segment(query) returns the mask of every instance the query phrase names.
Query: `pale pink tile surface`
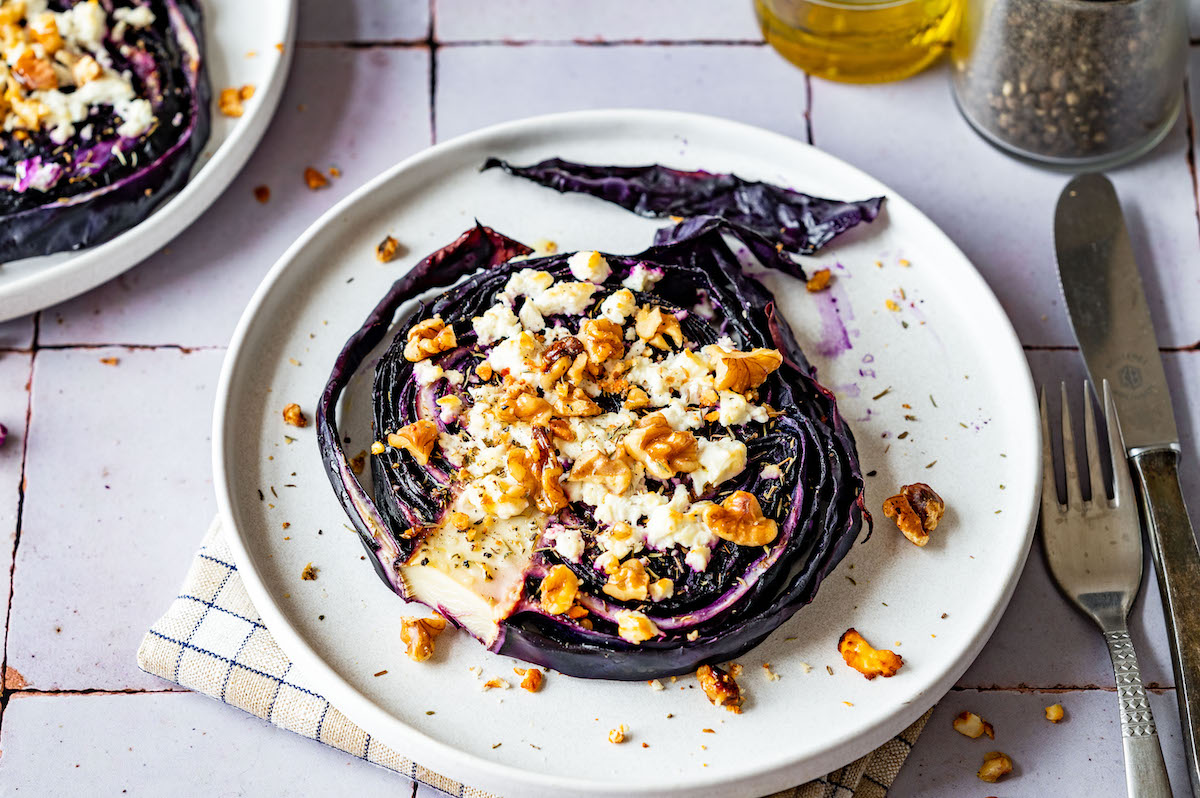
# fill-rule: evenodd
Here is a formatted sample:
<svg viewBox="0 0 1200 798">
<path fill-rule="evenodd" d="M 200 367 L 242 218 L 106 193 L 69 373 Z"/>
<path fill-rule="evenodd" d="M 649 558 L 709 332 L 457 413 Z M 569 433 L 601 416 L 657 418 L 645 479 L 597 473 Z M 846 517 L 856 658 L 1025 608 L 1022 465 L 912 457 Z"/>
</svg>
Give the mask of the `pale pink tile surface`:
<svg viewBox="0 0 1200 798">
<path fill-rule="evenodd" d="M 34 689 L 45 690 L 164 688 L 161 681 L 138 670 L 133 657 L 142 636 L 176 594 L 182 574 L 215 507 L 210 467 L 211 417 L 221 351 L 200 351 L 187 354 L 174 349 L 134 350 L 116 347 L 62 351 L 44 350 L 36 355 L 33 390 L 35 408 L 29 433 L 24 514 L 14 578 L 7 661 Z M 102 364 L 101 360 L 116 357 L 117 365 Z"/>
<path fill-rule="evenodd" d="M 436 102 L 439 141 L 491 124 L 536 114 L 590 108 L 657 108 L 715 114 L 762 126 L 804 140 L 806 95 L 804 75 L 765 47 L 689 45 L 624 45 L 604 47 L 552 46 L 487 46 L 446 48 L 439 51 Z M 520 87 L 521 96 L 533 102 L 513 103 L 512 87 Z"/>
<path fill-rule="evenodd" d="M 923 210 L 962 248 L 994 289 L 1026 345 L 1073 345 L 1075 341 L 1061 305 L 1056 281 L 1052 226 L 1055 203 L 1069 176 L 1018 163 L 976 136 L 955 109 L 946 68 L 936 68 L 905 82 L 872 86 L 841 85 L 813 78 L 811 85 L 813 144 L 868 171 Z M 1200 267 L 1200 230 L 1197 225 L 1186 119 L 1181 119 L 1163 143 L 1145 159 L 1111 174 L 1126 214 L 1162 346 L 1188 346 L 1200 342 Z"/>
<path fill-rule="evenodd" d="M 1115 798 L 1126 795 L 1117 696 L 1111 691 L 1027 692 L 967 691 L 952 691 L 936 709 L 889 794 L 893 798 L 962 798 L 966 796 L 1027 796 L 1075 798 Z M 1149 696 L 1176 796 L 1189 792 L 1173 691 Z M 998 750 L 1011 756 L 1015 772 L 996 784 L 983 783 L 975 775 L 986 753 Z M 952 719 L 962 710 L 974 711 L 994 726 L 996 739 L 969 739 L 952 729 Z M 1067 715 L 1057 725 L 1044 720 L 1044 707 L 1061 702 Z"/>
<path fill-rule="evenodd" d="M 9 702 L 0 739 L 0 783 L 6 796 L 113 796 L 197 798 L 219 796 L 354 796 L 364 798 L 409 798 L 413 783 L 403 777 L 279 729 L 204 696 L 184 692 L 129 695 L 18 695 Z"/>
<path fill-rule="evenodd" d="M 651 3 L 640 0 L 610 0 L 606 2 L 564 2 L 560 0 L 491 0 L 481 3 L 476 0 L 436 0 L 436 34 L 441 41 L 553 41 L 762 40 L 750 0 L 657 0 Z"/>
<path fill-rule="evenodd" d="M 43 344 L 106 343 L 200 346 L 224 346 L 253 291 L 279 256 L 319 215 L 370 178 L 429 143 L 428 50 L 300 48 L 276 118 L 243 172 L 195 225 L 139 266 L 101 287 L 42 313 L 41 340 Z M 325 171 L 334 166 L 343 174 L 323 190 L 308 190 L 302 176 L 309 166 Z M 270 187 L 270 202 L 261 205 L 252 192 L 259 184 Z"/>
<path fill-rule="evenodd" d="M 32 342 L 33 332 L 33 322 L 31 316 L 0 322 L 0 349 L 28 348 Z"/>
<path fill-rule="evenodd" d="M 902 83 L 859 88 L 811 80 L 761 45 L 748 1 L 561 3 L 548 0 L 354 0 L 345 4 L 303 0 L 297 61 L 277 118 L 244 172 L 196 225 L 138 268 L 89 294 L 42 313 L 37 328 L 30 317 L 0 324 L 0 420 L 13 432 L 0 453 L 0 573 L 14 573 L 4 660 L 31 684 L 0 706 L 0 783 L 8 794 L 411 794 L 412 783 L 191 694 L 138 692 L 170 686 L 137 670 L 132 657 L 142 634 L 172 598 L 214 506 L 209 466 L 211 404 L 223 349 L 246 301 L 274 260 L 324 210 L 377 173 L 433 140 L 440 140 L 499 121 L 574 108 L 658 107 L 718 114 L 805 139 L 810 129 L 817 145 L 876 175 L 930 214 L 974 260 L 1014 318 L 1038 382 L 1081 381 L 1083 370 L 1061 307 L 1054 276 L 1050 215 L 1064 176 L 1017 164 L 979 141 L 955 112 L 943 67 Z M 1008 613 L 959 688 L 943 700 L 891 796 L 1122 796 L 1123 775 L 1111 670 L 1099 635 L 1057 593 L 1035 547 Z M 1195 180 L 1187 156 L 1196 149 L 1190 125 L 1183 121 L 1150 157 L 1113 175 L 1127 211 L 1163 345 L 1186 349 L 1200 342 L 1200 237 Z M 1184 491 L 1200 513 L 1200 351 L 1165 355 L 1184 445 Z M 1147 682 L 1173 685 L 1155 579 L 1150 568 L 1130 622 Z M 1173 691 L 1152 698 L 1177 789 L 1185 784 Z M 973 776 L 983 753 L 996 747 L 1014 756 L 1019 771 L 1002 785 L 986 786 Z M 949 719 L 968 707 L 997 724 L 997 741 L 969 741 L 950 730 Z M 311 193 L 300 176 L 308 165 L 344 172 L 329 189 Z M 23 446 L 31 347 L 36 350 L 28 448 Z M 1055 699 L 1067 705 L 1068 722 L 1052 727 L 1040 714 Z M 433 19 L 441 42 L 434 57 L 423 43 Z M 114 695 L 34 694 L 97 689 L 133 691 Z M 272 188 L 271 202 L 260 206 L 251 195 L 258 184 Z M 1087 689 L 1046 694 L 1035 689 L 1055 686 Z M 14 566 L 10 563 L 18 521 L 22 529 Z M 1200 88 L 1191 83 L 1191 108 L 1200 107 Z"/>
<path fill-rule="evenodd" d="M 0 421 L 8 430 L 5 442 L 0 447 L 0 575 L 10 573 L 15 540 L 17 531 L 22 462 L 26 435 L 26 416 L 29 404 L 26 386 L 30 376 L 31 355 L 25 353 L 0 353 Z M 0 597 L 4 599 L 6 607 L 12 580 L 0 576 Z M 7 617 L 0 617 L 0 640 L 4 638 Z"/>
</svg>

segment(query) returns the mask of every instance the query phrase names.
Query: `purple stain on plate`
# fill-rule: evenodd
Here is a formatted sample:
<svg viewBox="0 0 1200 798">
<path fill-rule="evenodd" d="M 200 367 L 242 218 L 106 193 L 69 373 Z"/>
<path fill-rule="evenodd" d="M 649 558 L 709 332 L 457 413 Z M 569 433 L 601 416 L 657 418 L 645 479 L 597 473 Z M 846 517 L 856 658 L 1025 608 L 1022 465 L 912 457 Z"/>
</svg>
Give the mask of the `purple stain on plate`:
<svg viewBox="0 0 1200 798">
<path fill-rule="evenodd" d="M 821 321 L 821 329 L 818 337 L 813 346 L 814 351 L 821 357 L 834 358 L 852 349 L 851 337 L 845 323 L 855 318 L 846 293 L 839 284 L 839 280 L 848 278 L 840 274 L 838 279 L 831 282 L 828 289 L 811 294 Z M 840 264 L 836 264 L 839 269 L 845 269 Z"/>
<path fill-rule="evenodd" d="M 3 446 L 7 438 L 8 431 L 6 426 L 2 423 L 0 423 L 0 446 Z"/>
</svg>

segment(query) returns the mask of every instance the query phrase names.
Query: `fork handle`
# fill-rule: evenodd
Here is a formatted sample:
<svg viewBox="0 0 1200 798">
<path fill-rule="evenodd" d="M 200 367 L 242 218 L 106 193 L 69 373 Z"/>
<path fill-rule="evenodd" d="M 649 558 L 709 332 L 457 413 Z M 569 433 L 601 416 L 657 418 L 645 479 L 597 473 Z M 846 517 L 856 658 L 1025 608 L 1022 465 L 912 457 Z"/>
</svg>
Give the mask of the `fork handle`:
<svg viewBox="0 0 1200 798">
<path fill-rule="evenodd" d="M 1200 752 L 1197 748 L 1200 731 L 1200 553 L 1184 501 L 1178 477 L 1178 453 L 1170 449 L 1159 449 L 1136 454 L 1131 460 L 1138 477 L 1147 530 L 1163 603 L 1180 713 L 1183 738 L 1193 796 L 1200 798 Z"/>
<path fill-rule="evenodd" d="M 1122 735 L 1126 770 L 1127 791 L 1129 798 L 1171 798 L 1171 791 L 1164 759 L 1152 714 L 1142 682 L 1135 652 L 1128 630 L 1104 632 L 1114 670 L 1120 707 Z"/>
</svg>

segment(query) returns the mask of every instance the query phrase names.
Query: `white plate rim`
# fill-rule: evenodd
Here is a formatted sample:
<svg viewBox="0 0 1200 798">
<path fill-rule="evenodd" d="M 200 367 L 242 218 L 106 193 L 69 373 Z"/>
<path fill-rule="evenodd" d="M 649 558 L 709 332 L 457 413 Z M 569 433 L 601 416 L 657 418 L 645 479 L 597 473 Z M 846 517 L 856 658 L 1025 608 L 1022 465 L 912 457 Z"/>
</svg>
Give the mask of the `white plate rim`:
<svg viewBox="0 0 1200 798">
<path fill-rule="evenodd" d="M 402 755 L 469 785 L 505 792 L 524 789 L 583 796 L 709 796 L 722 787 L 745 787 L 748 779 L 772 792 L 799 783 L 791 774 L 804 765 L 814 772 L 810 779 L 841 767 L 872 751 L 904 729 L 935 705 L 972 664 L 994 631 L 1016 588 L 1032 543 L 1040 505 L 1039 490 L 1030 490 L 1024 515 L 1024 534 L 1016 543 L 1018 551 L 990 617 L 922 695 L 922 700 L 902 704 L 867 732 L 832 741 L 820 754 L 714 778 L 679 779 L 669 792 L 637 783 L 603 782 L 557 777 L 485 760 L 438 741 L 396 719 L 341 677 L 291 625 L 269 590 L 234 519 L 230 463 L 232 448 L 226 440 L 228 411 L 235 387 L 232 380 L 260 309 L 294 259 L 363 198 L 406 171 L 456 148 L 470 148 L 482 139 L 515 136 L 559 124 L 584 124 L 624 116 L 632 125 L 642 121 L 670 122 L 680 131 L 696 125 L 777 140 L 834 162 L 848 173 L 878 185 L 891 205 L 898 205 L 924 222 L 932 235 L 970 267 L 960 275 L 974 289 L 973 309 L 990 316 L 996 330 L 1006 334 L 994 344 L 1025 366 L 1012 376 L 1016 384 L 1011 397 L 1031 424 L 1023 432 L 1031 451 L 1041 452 L 1041 430 L 1032 375 L 1017 333 L 994 293 L 971 262 L 942 230 L 899 194 L 861 170 L 805 142 L 749 124 L 710 115 L 690 112 L 617 108 L 552 113 L 496 124 L 441 142 L 407 158 L 361 186 L 323 214 L 283 253 L 254 292 L 233 334 L 219 377 L 213 420 L 213 476 L 220 518 L 250 598 L 277 643 L 331 704 L 368 733 L 386 742 L 400 741 Z M 1032 462 L 1031 485 L 1041 485 L 1041 457 Z"/>
<path fill-rule="evenodd" d="M 179 191 L 140 222 L 112 239 L 77 251 L 64 261 L 39 269 L 0 286 L 0 322 L 35 312 L 75 297 L 133 268 L 185 230 L 209 208 L 240 172 L 260 142 L 281 100 L 295 51 L 298 0 L 281 0 L 284 4 L 285 30 L 282 53 L 266 85 L 257 86 L 255 98 L 228 136 Z M 221 87 L 210 84 L 212 113 L 217 115 L 216 99 Z M 205 53 L 213 47 L 210 36 L 205 35 Z M 209 1 L 202 4 L 202 13 L 207 13 Z"/>
</svg>

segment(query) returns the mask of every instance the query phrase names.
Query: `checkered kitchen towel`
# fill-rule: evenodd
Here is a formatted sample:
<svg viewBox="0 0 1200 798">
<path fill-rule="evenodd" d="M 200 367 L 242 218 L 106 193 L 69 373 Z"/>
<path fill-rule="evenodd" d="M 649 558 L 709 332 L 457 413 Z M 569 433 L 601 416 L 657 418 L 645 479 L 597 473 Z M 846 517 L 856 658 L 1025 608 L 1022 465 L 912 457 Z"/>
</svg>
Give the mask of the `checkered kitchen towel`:
<svg viewBox="0 0 1200 798">
<path fill-rule="evenodd" d="M 490 793 L 458 783 L 427 769 L 381 743 L 353 724 L 303 679 L 263 625 L 244 587 L 217 520 L 213 522 L 187 574 L 180 594 L 145 637 L 138 651 L 138 665 L 145 671 L 220 700 L 295 733 L 320 742 L 461 798 L 497 798 Z M 778 793 L 771 798 L 883 798 L 929 717 L 930 712 L 874 752 L 821 779 Z"/>
</svg>

